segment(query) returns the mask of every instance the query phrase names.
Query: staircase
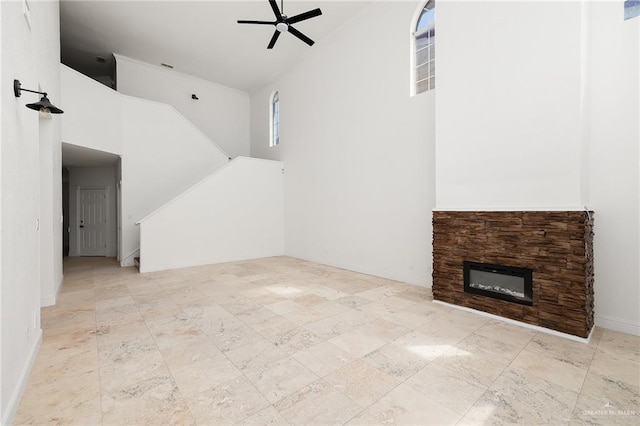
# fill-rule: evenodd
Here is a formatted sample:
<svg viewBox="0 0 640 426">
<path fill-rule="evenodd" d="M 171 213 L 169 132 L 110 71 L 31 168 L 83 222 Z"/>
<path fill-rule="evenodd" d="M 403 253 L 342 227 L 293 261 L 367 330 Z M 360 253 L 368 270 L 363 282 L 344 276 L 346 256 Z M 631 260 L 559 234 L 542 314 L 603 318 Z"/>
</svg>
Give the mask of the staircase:
<svg viewBox="0 0 640 426">
<path fill-rule="evenodd" d="M 223 150 L 170 105 L 123 95 L 61 64 L 62 90 L 64 97 L 65 113 L 62 119 L 62 140 L 67 143 L 116 154 L 121 157 L 120 180 L 121 198 L 118 202 L 121 234 L 119 252 L 130 254 L 121 260 L 121 266 L 136 266 L 140 272 L 153 271 L 283 254 L 283 175 L 281 162 L 239 157 L 232 161 Z M 90 97 L 94 106 L 90 111 L 85 107 Z M 95 129 L 107 129 L 97 133 Z"/>
</svg>

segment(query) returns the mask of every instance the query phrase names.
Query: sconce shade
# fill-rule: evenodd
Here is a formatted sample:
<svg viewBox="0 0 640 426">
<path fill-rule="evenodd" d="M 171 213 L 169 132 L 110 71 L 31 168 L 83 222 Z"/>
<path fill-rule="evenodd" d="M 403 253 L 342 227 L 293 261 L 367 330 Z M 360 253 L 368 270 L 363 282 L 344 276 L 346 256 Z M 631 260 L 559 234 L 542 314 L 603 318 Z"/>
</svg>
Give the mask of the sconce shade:
<svg viewBox="0 0 640 426">
<path fill-rule="evenodd" d="M 39 94 L 42 96 L 39 102 L 29 104 L 25 104 L 27 108 L 45 113 L 58 114 L 62 114 L 64 111 L 58 108 L 51 103 L 48 98 L 46 92 L 36 91 L 22 88 L 19 80 L 14 79 L 13 85 L 14 93 L 15 97 L 20 97 L 22 91 Z"/>
<path fill-rule="evenodd" d="M 39 102 L 28 104 L 26 104 L 26 107 L 37 111 L 48 112 L 52 114 L 62 114 L 64 111 L 58 108 L 51 103 L 46 95 L 43 95 Z"/>
</svg>

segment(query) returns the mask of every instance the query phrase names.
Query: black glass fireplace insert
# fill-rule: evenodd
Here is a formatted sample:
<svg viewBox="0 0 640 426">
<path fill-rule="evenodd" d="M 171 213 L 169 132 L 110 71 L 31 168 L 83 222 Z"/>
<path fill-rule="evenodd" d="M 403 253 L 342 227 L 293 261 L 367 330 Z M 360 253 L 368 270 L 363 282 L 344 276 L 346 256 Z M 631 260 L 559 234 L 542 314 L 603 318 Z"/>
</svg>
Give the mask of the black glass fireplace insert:
<svg viewBox="0 0 640 426">
<path fill-rule="evenodd" d="M 531 306 L 533 305 L 533 297 L 532 278 L 533 272 L 531 269 L 492 264 L 465 261 L 463 262 L 464 274 L 464 291 L 470 293 L 486 296 L 515 303 Z"/>
</svg>

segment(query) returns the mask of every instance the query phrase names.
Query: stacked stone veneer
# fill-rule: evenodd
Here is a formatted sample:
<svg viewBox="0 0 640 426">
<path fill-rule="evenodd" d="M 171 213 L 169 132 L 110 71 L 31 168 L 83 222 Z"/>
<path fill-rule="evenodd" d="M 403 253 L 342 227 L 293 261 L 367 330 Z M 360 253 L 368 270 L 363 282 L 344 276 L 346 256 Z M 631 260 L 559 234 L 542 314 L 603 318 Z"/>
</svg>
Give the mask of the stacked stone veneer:
<svg viewBox="0 0 640 426">
<path fill-rule="evenodd" d="M 437 300 L 474 309 L 581 337 L 588 337 L 593 325 L 593 214 L 579 211 L 524 211 L 462 212 L 434 211 L 433 216 L 433 298 Z M 463 260 L 533 269 L 533 306 L 527 306 L 479 295 L 464 292 L 463 279 Z"/>
</svg>

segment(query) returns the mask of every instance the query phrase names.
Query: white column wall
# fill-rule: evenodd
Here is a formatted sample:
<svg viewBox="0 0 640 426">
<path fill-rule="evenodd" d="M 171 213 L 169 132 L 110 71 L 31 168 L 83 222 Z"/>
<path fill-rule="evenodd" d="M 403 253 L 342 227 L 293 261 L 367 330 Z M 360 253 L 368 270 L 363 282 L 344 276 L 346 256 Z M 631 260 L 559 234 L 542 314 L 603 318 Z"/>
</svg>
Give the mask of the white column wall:
<svg viewBox="0 0 640 426">
<path fill-rule="evenodd" d="M 544 2 L 527 1 L 443 2 L 437 3 L 436 196 L 437 208 L 488 210 L 513 209 L 573 209 L 582 207 L 581 190 L 581 67 L 581 3 L 572 1 Z"/>
<path fill-rule="evenodd" d="M 2 88 L 0 111 L 0 158 L 1 184 L 0 199 L 1 260 L 0 292 L 1 296 L 0 317 L 0 424 L 10 424 L 20 399 L 41 340 L 40 315 L 41 294 L 56 287 L 62 275 L 61 257 L 55 251 L 61 252 L 62 241 L 59 221 L 61 200 L 60 121 L 58 115 L 44 121 L 42 132 L 39 114 L 26 108 L 24 104 L 38 101 L 38 95 L 25 93 L 19 98 L 14 97 L 11 86 L 14 79 L 20 79 L 24 88 L 47 91 L 50 101 L 65 110 L 60 94 L 59 55 L 59 26 L 58 1 L 30 2 L 30 29 L 23 15 L 22 3 L 17 1 L 0 1 L 0 39 Z M 46 195 L 41 203 L 40 192 Z M 41 251 L 41 246 L 49 248 Z"/>
<path fill-rule="evenodd" d="M 589 204 L 595 212 L 595 303 L 596 325 L 640 335 L 640 189 L 639 178 L 640 106 L 640 18 L 622 21 L 622 2 L 611 2 L 599 1 L 591 4 L 590 60 L 590 122 Z"/>
<path fill-rule="evenodd" d="M 68 143 L 114 154 L 119 154 L 123 153 L 121 95 L 92 79 L 62 64 L 60 65 L 65 113 L 61 118 L 62 122 L 62 140 Z"/>
<path fill-rule="evenodd" d="M 431 285 L 431 211 L 434 206 L 434 92 L 410 96 L 411 24 L 423 1 L 403 1 L 399 2 L 375 2 L 326 38 L 318 41 L 292 70 L 252 95 L 251 156 L 283 160 L 285 167 L 285 254 L 292 256 L 419 285 Z M 269 148 L 269 98 L 274 89 L 280 93 L 281 142 L 279 147 Z"/>
</svg>

